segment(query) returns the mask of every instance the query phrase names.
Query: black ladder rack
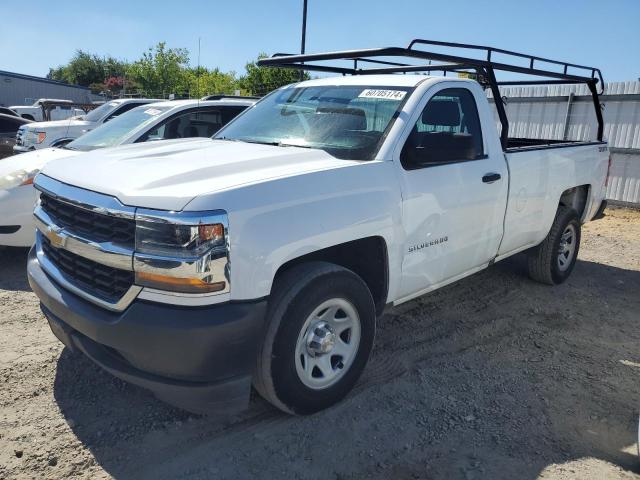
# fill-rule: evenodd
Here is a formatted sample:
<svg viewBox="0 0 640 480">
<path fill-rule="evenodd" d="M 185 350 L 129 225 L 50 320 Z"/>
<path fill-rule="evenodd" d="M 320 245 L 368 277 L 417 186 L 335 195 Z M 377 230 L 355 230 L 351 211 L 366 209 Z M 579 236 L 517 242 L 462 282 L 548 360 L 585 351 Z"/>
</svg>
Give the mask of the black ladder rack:
<svg viewBox="0 0 640 480">
<path fill-rule="evenodd" d="M 278 53 L 269 58 L 260 59 L 257 65 L 348 75 L 361 75 L 442 71 L 446 77 L 447 72 L 474 72 L 477 80 L 486 88 L 490 88 L 495 99 L 500 99 L 499 86 L 528 85 L 587 84 L 593 99 L 598 126 L 597 139 L 602 142 L 603 132 L 603 120 L 599 97 L 604 92 L 604 82 L 600 69 L 497 48 L 477 45 L 419 39 L 413 39 L 406 48 L 396 47 L 341 51 L 312 54 L 290 54 Z M 483 52 L 483 58 L 477 58 L 448 53 L 442 53 L 413 48 L 417 46 L 427 46 L 461 50 Z M 502 146 L 506 149 L 509 127 L 503 102 L 497 100 L 495 103 L 502 126 L 501 137 Z M 497 81 L 495 71 L 509 72 L 536 77 L 535 81 L 526 79 L 520 80 Z M 495 60 L 496 56 L 525 60 L 527 66 Z M 336 60 L 347 60 L 352 62 L 352 66 L 337 66 L 327 62 Z M 427 61 L 416 64 L 404 63 L 409 60 Z M 392 57 L 402 61 L 388 61 L 386 57 Z M 600 83 L 600 92 L 596 87 Z"/>
</svg>

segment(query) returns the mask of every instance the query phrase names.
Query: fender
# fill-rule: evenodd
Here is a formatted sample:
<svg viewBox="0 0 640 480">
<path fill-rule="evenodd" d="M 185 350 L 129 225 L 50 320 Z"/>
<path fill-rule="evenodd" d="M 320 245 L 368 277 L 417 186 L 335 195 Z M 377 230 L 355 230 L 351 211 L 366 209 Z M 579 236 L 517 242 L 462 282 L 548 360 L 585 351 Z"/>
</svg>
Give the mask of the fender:
<svg viewBox="0 0 640 480">
<path fill-rule="evenodd" d="M 367 161 L 336 168 L 273 180 L 198 197 L 187 206 L 189 210 L 210 209 L 212 205 L 226 206 L 229 217 L 231 300 L 237 300 L 261 298 L 269 295 L 275 274 L 282 265 L 303 255 L 351 241 L 373 236 L 382 237 L 388 246 L 389 298 L 393 298 L 400 279 L 403 235 L 401 228 L 400 193 L 396 183 L 388 180 L 394 176 L 393 163 L 385 161 Z"/>
</svg>

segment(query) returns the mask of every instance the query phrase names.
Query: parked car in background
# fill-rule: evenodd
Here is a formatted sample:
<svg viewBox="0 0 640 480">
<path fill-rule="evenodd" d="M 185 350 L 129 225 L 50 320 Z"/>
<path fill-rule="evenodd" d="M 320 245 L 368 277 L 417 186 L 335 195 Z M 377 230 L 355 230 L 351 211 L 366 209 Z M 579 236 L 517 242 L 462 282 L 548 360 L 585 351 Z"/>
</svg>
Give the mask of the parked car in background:
<svg viewBox="0 0 640 480">
<path fill-rule="evenodd" d="M 19 116 L 17 113 L 8 107 L 6 107 L 0 106 L 0 114 L 2 114 L 12 116 Z"/>
<path fill-rule="evenodd" d="M 0 159 L 13 155 L 14 155 L 13 148 L 15 144 L 16 133 L 21 126 L 31 123 L 31 121 L 15 115 L 8 115 L 0 112 Z"/>
<path fill-rule="evenodd" d="M 43 104 L 47 102 L 54 102 L 60 104 L 51 109 L 50 114 L 50 120 L 62 120 L 76 116 L 84 115 L 85 114 L 84 110 L 72 106 L 74 102 L 69 100 L 57 99 L 47 99 L 43 98 L 37 100 L 32 106 L 10 106 L 9 108 L 17 113 L 21 117 L 34 121 L 45 121 Z"/>
<path fill-rule="evenodd" d="M 35 210 L 36 242 L 28 257 L 28 278 L 54 333 L 68 348 L 79 351 L 115 376 L 150 390 L 160 399 L 194 412 L 230 412 L 247 406 L 252 384 L 263 397 L 287 413 L 309 414 L 337 403 L 349 392 L 364 369 L 373 346 L 377 318 L 387 306 L 398 305 L 477 272 L 519 252 L 526 251 L 529 277 L 545 284 L 559 284 L 570 276 L 578 256 L 581 226 L 602 213 L 609 158 L 597 90 L 597 69 L 587 68 L 586 75 L 549 72 L 534 68 L 539 57 L 527 57 L 530 67 L 522 67 L 519 53 L 515 65 L 422 51 L 412 45 L 428 43 L 418 39 L 409 47 L 265 58 L 258 65 L 344 73 L 352 75 L 309 80 L 274 91 L 205 142 L 136 145 L 86 154 L 82 162 L 64 158 L 46 165 L 34 181 L 41 200 Z M 493 69 L 589 85 L 598 131 L 590 142 L 510 137 L 503 103 L 489 104 L 483 85 L 500 94 Z M 381 71 L 458 70 L 469 67 L 487 71 L 476 80 L 443 76 L 377 74 Z M 367 67 L 364 60 L 396 55 L 403 61 Z M 358 67 L 334 67 L 331 61 L 357 58 Z M 455 44 L 476 54 L 485 47 Z M 502 126 L 499 135 L 492 107 L 497 110 Z"/>
<path fill-rule="evenodd" d="M 213 101 L 185 100 L 162 102 L 137 107 L 85 134 L 62 147 L 52 147 L 17 155 L 0 163 L 0 246 L 31 246 L 34 241 L 33 209 L 36 199 L 36 193 L 32 186 L 33 178 L 46 163 L 59 158 L 77 156 L 92 150 L 140 142 L 201 137 L 210 137 L 245 109 L 255 104 L 256 100 L 233 99 Z"/>
<path fill-rule="evenodd" d="M 19 130 L 16 136 L 16 144 L 14 148 L 15 154 L 55 146 L 61 146 L 89 131 L 138 106 L 160 101 L 156 99 L 118 99 L 107 102 L 86 114 L 81 110 L 82 115 L 64 120 L 40 122 L 35 122 L 26 127 Z"/>
<path fill-rule="evenodd" d="M 211 94 L 213 95 L 208 95 L 201 98 L 201 100 L 230 100 L 235 99 L 246 100 L 248 99 L 259 100 L 263 97 L 255 96 L 242 96 L 238 95 L 218 94 Z"/>
</svg>

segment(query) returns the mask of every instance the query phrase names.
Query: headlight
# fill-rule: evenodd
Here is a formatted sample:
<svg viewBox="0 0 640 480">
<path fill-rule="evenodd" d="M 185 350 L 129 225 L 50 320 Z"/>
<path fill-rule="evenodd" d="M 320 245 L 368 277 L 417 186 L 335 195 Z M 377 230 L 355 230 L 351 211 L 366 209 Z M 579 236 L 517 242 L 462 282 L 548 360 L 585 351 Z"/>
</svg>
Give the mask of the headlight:
<svg viewBox="0 0 640 480">
<path fill-rule="evenodd" d="M 0 178 L 0 190 L 6 190 L 23 185 L 28 185 L 33 183 L 34 178 L 39 171 L 38 168 L 30 171 L 22 170 L 18 170 L 10 173 Z"/>
<path fill-rule="evenodd" d="M 46 132 L 28 131 L 24 137 L 23 138 L 23 143 L 26 144 L 41 144 L 46 138 Z"/>
<path fill-rule="evenodd" d="M 224 246 L 224 226 L 220 223 L 215 224 L 181 225 L 148 221 L 136 221 L 136 252 L 181 258 L 199 257 L 212 248 Z"/>
<path fill-rule="evenodd" d="M 229 290 L 228 265 L 228 230 L 225 212 L 208 213 L 204 212 L 153 212 L 145 210 L 136 214 L 136 226 L 134 264 L 136 283 L 143 286 L 184 293 L 221 293 Z"/>
</svg>

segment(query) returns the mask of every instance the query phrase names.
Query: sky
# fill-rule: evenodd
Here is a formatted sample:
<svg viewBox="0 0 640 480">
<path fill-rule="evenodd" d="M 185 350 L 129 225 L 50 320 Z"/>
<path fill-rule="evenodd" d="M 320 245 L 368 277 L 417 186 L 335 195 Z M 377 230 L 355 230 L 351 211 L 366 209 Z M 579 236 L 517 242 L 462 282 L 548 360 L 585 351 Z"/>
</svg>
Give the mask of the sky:
<svg viewBox="0 0 640 480">
<path fill-rule="evenodd" d="M 640 76 L 640 0 L 392 0 L 308 0 L 307 52 L 407 45 L 412 38 L 420 38 L 487 45 L 600 68 L 606 81 L 637 80 Z M 77 49 L 127 60 L 137 60 L 143 51 L 163 40 L 170 47 L 182 47 L 189 50 L 192 65 L 197 65 L 198 38 L 202 39 L 200 65 L 225 71 L 243 72 L 245 63 L 256 58 L 259 53 L 298 52 L 300 47 L 302 0 L 228 0 L 224 2 L 195 0 L 141 2 L 114 0 L 107 2 L 29 0 L 27 10 L 21 2 L 0 1 L 0 70 L 43 76 L 53 67 L 66 63 Z"/>
</svg>

